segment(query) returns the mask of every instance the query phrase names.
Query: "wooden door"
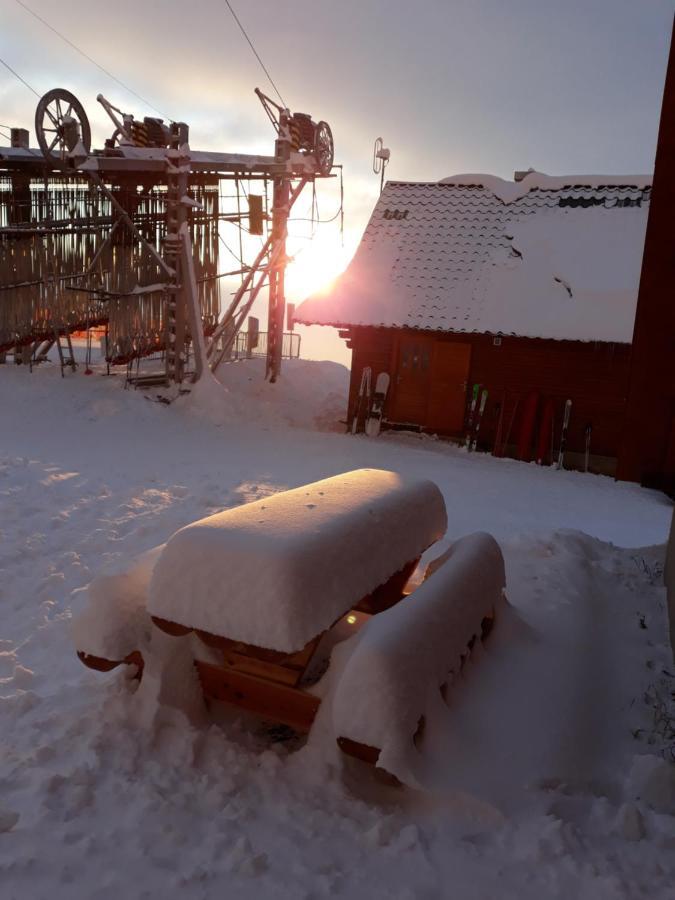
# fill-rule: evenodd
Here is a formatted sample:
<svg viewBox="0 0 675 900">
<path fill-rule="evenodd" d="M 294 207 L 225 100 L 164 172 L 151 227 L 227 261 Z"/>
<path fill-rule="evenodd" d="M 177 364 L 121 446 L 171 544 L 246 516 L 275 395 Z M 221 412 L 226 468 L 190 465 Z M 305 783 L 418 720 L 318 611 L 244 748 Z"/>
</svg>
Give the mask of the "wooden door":
<svg viewBox="0 0 675 900">
<path fill-rule="evenodd" d="M 445 434 L 460 434 L 463 429 L 465 415 L 467 384 L 470 370 L 471 344 L 442 341 L 434 341 L 432 354 L 427 425 L 430 429 Z"/>
<path fill-rule="evenodd" d="M 397 359 L 397 368 L 395 374 L 391 410 L 388 416 L 394 422 L 426 426 L 430 379 L 431 359 L 433 342 L 431 338 L 425 335 L 399 337 Z"/>
</svg>

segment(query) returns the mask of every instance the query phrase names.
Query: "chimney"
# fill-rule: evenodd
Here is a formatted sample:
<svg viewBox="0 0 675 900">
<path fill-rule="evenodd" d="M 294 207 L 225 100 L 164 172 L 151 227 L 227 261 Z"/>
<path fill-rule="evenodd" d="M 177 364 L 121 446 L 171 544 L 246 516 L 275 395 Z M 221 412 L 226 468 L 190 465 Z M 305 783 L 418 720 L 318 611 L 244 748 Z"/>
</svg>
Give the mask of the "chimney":
<svg viewBox="0 0 675 900">
<path fill-rule="evenodd" d="M 523 181 L 526 176 L 535 171 L 532 167 L 531 167 L 526 170 L 516 170 L 514 173 L 514 181 L 519 182 Z"/>
<path fill-rule="evenodd" d="M 14 148 L 18 148 L 29 149 L 29 132 L 25 129 L 16 127 L 12 127 L 10 131 L 11 139 L 11 146 Z"/>
</svg>

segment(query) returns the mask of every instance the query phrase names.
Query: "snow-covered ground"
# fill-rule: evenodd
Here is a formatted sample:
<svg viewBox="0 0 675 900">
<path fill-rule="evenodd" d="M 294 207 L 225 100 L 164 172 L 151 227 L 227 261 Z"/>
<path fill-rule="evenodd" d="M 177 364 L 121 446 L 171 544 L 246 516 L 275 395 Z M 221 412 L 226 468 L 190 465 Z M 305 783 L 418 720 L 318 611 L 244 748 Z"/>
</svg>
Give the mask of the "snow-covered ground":
<svg viewBox="0 0 675 900">
<path fill-rule="evenodd" d="M 335 365 L 293 361 L 275 387 L 261 383 L 260 363 L 224 366 L 222 380 L 232 388 L 229 394 L 182 397 L 171 405 L 151 402 L 140 392 L 122 390 L 121 377 L 83 376 L 0 365 L 0 896 L 20 900 L 138 897 L 222 898 L 490 898 L 671 898 L 675 877 L 675 789 L 672 766 L 659 761 L 668 744 L 668 692 L 673 689 L 660 570 L 671 505 L 663 495 L 596 476 L 550 470 L 465 452 L 431 439 L 399 434 L 372 439 L 342 434 L 347 371 Z M 350 761 L 343 768 L 318 735 L 301 748 L 279 741 L 264 726 L 221 711 L 217 723 L 189 725 L 178 716 L 140 717 L 134 685 L 120 669 L 105 676 L 85 669 L 75 657 L 70 625 L 83 594 L 70 595 L 100 571 L 166 541 L 176 529 L 203 516 L 292 487 L 359 467 L 383 468 L 436 481 L 444 496 L 450 525 L 436 553 L 462 534 L 491 531 L 504 549 L 509 607 L 426 728 L 418 765 L 425 792 L 383 786 L 370 769 Z"/>
</svg>

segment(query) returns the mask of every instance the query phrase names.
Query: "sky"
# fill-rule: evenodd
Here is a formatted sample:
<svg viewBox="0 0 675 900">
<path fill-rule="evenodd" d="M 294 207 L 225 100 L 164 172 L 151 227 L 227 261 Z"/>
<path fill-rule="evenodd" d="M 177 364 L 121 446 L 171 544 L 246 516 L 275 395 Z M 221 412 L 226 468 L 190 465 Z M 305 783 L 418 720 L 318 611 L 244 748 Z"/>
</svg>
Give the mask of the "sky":
<svg viewBox="0 0 675 900">
<path fill-rule="evenodd" d="M 380 135 L 392 154 L 386 177 L 397 180 L 435 180 L 458 173 L 491 173 L 510 179 L 516 169 L 534 168 L 547 173 L 642 174 L 652 171 L 675 0 L 349 0 L 230 0 L 289 108 L 329 121 L 335 138 L 336 160 L 344 166 L 345 230 L 341 237 L 338 220 L 319 226 L 310 242 L 310 223 L 292 222 L 290 251 L 295 257 L 288 274 L 288 300 L 297 302 L 339 272 L 353 254 L 379 193 L 379 177 L 372 172 L 373 141 Z M 116 105 L 139 116 L 160 114 L 189 123 L 192 148 L 272 154 L 274 133 L 252 90 L 256 86 L 273 95 L 273 90 L 223 0 L 114 0 L 24 0 L 29 7 L 155 108 L 151 109 L 63 42 L 15 0 L 0 0 L 0 54 L 40 95 L 53 87 L 66 87 L 81 99 L 91 122 L 95 147 L 110 133 L 109 120 L 94 98 L 101 91 Z M 0 65 L 0 124 L 33 128 L 36 95 Z M 303 355 L 349 362 L 349 353 L 331 328 L 302 328 Z M 339 183 L 335 178 L 316 187 L 320 217 L 330 219 L 339 207 Z M 300 219 L 308 213 L 309 197 L 296 210 Z"/>
</svg>

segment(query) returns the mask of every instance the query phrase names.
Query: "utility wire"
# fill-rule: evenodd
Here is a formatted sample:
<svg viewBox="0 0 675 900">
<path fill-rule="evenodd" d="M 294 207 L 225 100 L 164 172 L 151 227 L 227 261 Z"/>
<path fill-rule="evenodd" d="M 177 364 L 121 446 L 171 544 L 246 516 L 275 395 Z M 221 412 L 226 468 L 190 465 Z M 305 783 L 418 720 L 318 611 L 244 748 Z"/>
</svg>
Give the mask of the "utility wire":
<svg viewBox="0 0 675 900">
<path fill-rule="evenodd" d="M 77 52 L 101 71 L 127 91 L 133 95 L 144 104 L 157 112 L 167 120 L 174 121 L 163 113 L 147 100 L 105 68 L 43 18 L 29 7 L 21 0 L 14 0 L 18 5 L 40 22 Z M 33 90 L 22 78 L 20 79 L 32 90 Z M 33 91 L 38 96 L 37 92 Z"/>
<path fill-rule="evenodd" d="M 20 75 L 3 59 L 0 58 L 0 62 L 21 82 L 39 98 L 42 96 Z"/>
<path fill-rule="evenodd" d="M 229 0 L 224 0 L 233 17 L 266 75 L 276 93 L 281 101 L 284 108 L 287 108 L 287 105 L 264 63 L 255 48 L 233 8 Z"/>
</svg>

